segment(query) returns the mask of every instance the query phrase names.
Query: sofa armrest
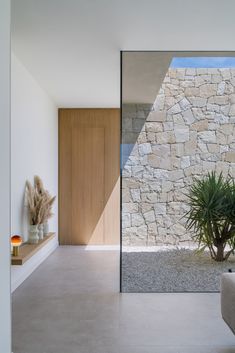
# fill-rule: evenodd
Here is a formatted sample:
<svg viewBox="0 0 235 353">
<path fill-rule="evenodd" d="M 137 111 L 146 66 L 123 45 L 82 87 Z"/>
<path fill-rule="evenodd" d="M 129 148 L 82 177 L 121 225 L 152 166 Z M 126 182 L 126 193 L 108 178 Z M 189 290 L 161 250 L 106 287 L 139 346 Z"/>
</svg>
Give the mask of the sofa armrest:
<svg viewBox="0 0 235 353">
<path fill-rule="evenodd" d="M 224 320 L 230 328 L 235 335 L 235 273 L 224 273 L 221 278 L 221 310 L 222 316 Z"/>
</svg>

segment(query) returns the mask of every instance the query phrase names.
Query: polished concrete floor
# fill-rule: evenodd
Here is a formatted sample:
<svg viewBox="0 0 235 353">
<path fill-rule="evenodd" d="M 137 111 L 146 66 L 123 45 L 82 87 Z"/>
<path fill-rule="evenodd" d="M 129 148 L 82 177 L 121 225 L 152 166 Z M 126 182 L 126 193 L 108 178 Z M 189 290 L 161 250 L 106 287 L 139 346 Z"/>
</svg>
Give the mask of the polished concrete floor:
<svg viewBox="0 0 235 353">
<path fill-rule="evenodd" d="M 235 353 L 235 337 L 222 320 L 220 314 L 220 298 L 218 293 L 202 294 L 143 294 L 119 294 L 119 253 L 114 251 L 83 251 L 76 247 L 60 247 L 13 293 L 13 353 L 20 353 Z"/>
</svg>

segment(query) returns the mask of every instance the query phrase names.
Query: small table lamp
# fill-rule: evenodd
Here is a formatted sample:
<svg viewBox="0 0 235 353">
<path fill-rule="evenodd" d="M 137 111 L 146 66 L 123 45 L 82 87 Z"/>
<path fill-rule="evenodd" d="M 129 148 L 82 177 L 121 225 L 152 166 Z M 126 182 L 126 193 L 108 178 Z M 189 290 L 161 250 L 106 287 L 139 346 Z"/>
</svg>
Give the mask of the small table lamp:
<svg viewBox="0 0 235 353">
<path fill-rule="evenodd" d="M 11 237 L 11 244 L 13 247 L 13 256 L 18 256 L 19 254 L 19 247 L 22 243 L 22 239 L 21 236 L 17 235 L 15 235 Z"/>
</svg>

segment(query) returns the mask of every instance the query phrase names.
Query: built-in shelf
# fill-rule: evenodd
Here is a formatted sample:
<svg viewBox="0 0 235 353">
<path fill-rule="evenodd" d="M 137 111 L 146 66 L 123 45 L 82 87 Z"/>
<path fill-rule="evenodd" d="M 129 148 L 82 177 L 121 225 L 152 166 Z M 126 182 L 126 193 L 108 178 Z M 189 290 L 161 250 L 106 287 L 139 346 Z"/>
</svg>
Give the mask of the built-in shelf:
<svg viewBox="0 0 235 353">
<path fill-rule="evenodd" d="M 12 256 L 11 259 L 11 264 L 14 265 L 22 265 L 28 260 L 44 246 L 53 238 L 55 237 L 55 233 L 50 233 L 46 236 L 36 244 L 31 244 L 25 243 L 20 246 L 19 251 L 19 256 Z"/>
</svg>

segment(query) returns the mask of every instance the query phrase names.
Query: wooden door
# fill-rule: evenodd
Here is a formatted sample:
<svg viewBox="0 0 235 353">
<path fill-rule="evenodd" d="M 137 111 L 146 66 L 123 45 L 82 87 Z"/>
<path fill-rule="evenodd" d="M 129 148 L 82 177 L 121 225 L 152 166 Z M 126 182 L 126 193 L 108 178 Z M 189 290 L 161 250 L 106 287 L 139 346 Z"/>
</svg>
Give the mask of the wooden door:
<svg viewBox="0 0 235 353">
<path fill-rule="evenodd" d="M 120 148 L 120 113 L 119 109 L 59 109 L 59 236 L 60 244 L 65 245 L 96 244 L 119 244 L 120 240 Z"/>
</svg>

